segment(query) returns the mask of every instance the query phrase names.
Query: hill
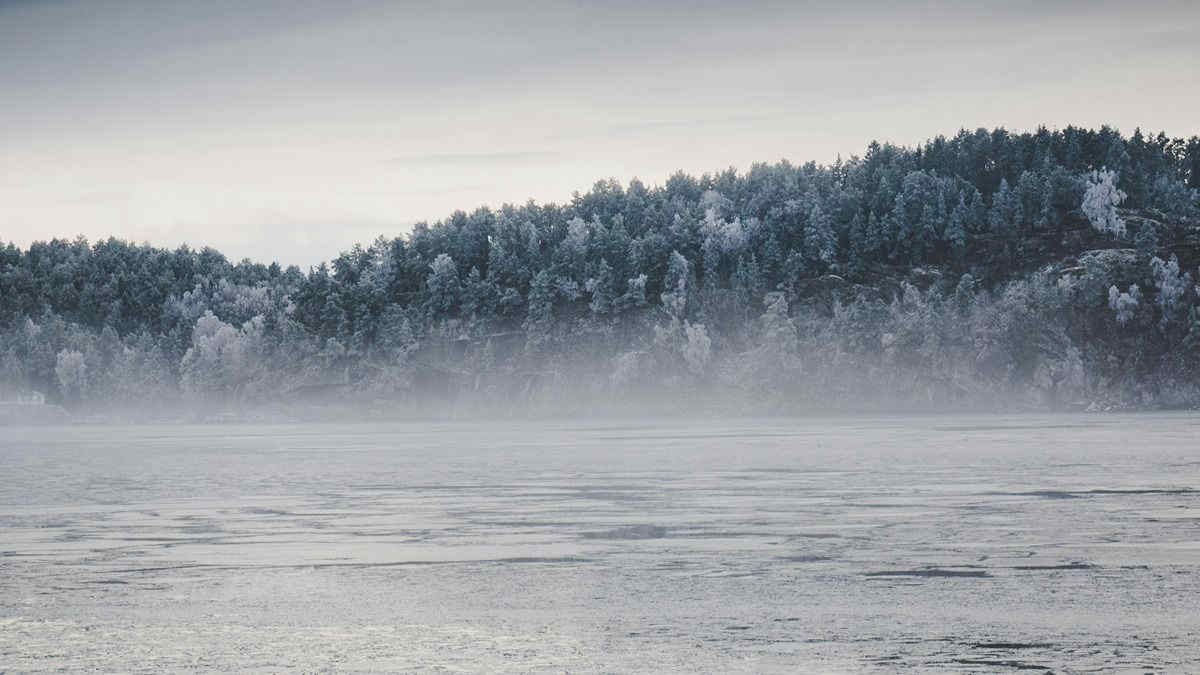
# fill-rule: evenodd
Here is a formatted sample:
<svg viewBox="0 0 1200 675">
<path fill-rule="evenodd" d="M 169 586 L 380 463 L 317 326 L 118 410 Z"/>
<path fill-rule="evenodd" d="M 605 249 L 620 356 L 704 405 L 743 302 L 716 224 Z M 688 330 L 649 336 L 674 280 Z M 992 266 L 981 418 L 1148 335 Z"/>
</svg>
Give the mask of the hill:
<svg viewBox="0 0 1200 675">
<path fill-rule="evenodd" d="M 309 272 L 248 261 L 232 264 L 216 250 L 166 250 L 119 241 L 56 240 L 0 249 L 0 383 L 46 392 L 50 400 L 77 410 L 306 411 L 408 414 L 694 411 L 797 413 L 826 411 L 1176 407 L 1200 405 L 1200 295 L 1194 274 L 1200 261 L 1200 140 L 1070 127 L 1024 133 L 978 129 L 910 148 L 872 143 L 864 155 L 827 166 L 782 162 L 694 177 L 679 172 L 660 186 L 604 180 L 568 203 L 480 208 L 348 251 Z"/>
</svg>

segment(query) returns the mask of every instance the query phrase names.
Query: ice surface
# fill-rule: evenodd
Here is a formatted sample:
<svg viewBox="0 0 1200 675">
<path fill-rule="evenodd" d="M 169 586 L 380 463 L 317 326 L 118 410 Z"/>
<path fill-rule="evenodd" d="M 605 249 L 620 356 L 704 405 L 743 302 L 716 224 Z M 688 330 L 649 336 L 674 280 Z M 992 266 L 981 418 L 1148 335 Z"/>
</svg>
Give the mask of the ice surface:
<svg viewBox="0 0 1200 675">
<path fill-rule="evenodd" d="M 479 672 L 744 672 L 945 670 L 1184 671 L 1200 669 L 1200 417 L 1182 414 L 1125 416 L 756 420 L 652 423 L 75 427 L 0 431 L 0 670 L 433 670 Z"/>
</svg>

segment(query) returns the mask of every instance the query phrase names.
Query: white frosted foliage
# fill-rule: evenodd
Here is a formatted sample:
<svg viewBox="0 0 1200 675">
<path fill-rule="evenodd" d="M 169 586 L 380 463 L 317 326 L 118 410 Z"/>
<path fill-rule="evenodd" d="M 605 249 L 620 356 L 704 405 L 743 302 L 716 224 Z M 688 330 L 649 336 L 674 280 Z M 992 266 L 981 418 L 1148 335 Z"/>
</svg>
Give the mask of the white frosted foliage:
<svg viewBox="0 0 1200 675">
<path fill-rule="evenodd" d="M 1088 187 L 1085 193 L 1081 208 L 1091 224 L 1099 231 L 1120 237 L 1126 234 L 1125 224 L 1116 212 L 1116 207 L 1122 203 L 1127 195 L 1116 187 L 1117 173 L 1108 170 L 1092 171 L 1087 180 Z"/>
<path fill-rule="evenodd" d="M 1122 292 L 1114 285 L 1109 288 L 1109 307 L 1115 312 L 1115 316 L 1118 323 L 1124 325 L 1132 319 L 1141 299 L 1141 293 L 1138 285 L 1132 284 L 1127 292 Z"/>
</svg>

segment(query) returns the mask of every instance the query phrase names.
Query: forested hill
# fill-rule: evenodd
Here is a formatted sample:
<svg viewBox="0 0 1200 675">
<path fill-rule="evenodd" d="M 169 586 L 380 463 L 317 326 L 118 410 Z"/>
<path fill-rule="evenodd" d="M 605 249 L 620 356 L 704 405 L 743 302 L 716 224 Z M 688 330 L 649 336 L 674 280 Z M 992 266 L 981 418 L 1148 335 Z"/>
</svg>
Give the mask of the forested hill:
<svg viewBox="0 0 1200 675">
<path fill-rule="evenodd" d="M 0 249 L 0 399 L 33 389 L 84 414 L 114 409 L 222 411 L 352 408 L 379 414 L 485 411 L 490 413 L 679 410 L 787 413 L 921 408 L 929 410 L 1196 406 L 1200 391 L 1200 139 L 1070 128 L 1017 134 L 1002 129 L 965 131 L 911 148 L 872 143 L 863 155 L 829 165 L 781 163 L 700 176 L 676 174 L 660 186 L 602 181 L 569 203 L 482 208 L 351 250 L 308 272 L 247 261 L 233 264 L 215 250 L 161 249 L 118 241 L 57 240 Z"/>
</svg>

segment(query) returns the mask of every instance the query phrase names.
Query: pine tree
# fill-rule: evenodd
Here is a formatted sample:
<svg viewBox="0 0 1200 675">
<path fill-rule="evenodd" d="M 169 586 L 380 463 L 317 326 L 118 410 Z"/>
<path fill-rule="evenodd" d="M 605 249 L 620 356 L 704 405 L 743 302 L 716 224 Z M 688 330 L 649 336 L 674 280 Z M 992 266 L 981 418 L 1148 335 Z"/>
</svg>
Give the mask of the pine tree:
<svg viewBox="0 0 1200 675">
<path fill-rule="evenodd" d="M 835 261 L 837 254 L 837 240 L 833 229 L 831 217 L 827 214 L 818 201 L 814 200 L 814 203 L 808 215 L 808 222 L 805 234 L 805 252 L 810 262 L 815 265 L 826 268 Z"/>
<path fill-rule="evenodd" d="M 552 340 L 554 324 L 554 308 L 555 290 L 554 277 L 544 269 L 534 277 L 527 299 L 527 314 L 522 326 L 526 332 L 527 348 L 531 354 L 542 354 L 548 349 Z"/>
<path fill-rule="evenodd" d="M 688 295 L 689 263 L 686 258 L 677 251 L 673 251 L 670 257 L 668 268 L 664 280 L 664 290 L 660 297 L 664 309 L 675 319 L 682 320 L 686 314 Z"/>
<path fill-rule="evenodd" d="M 612 310 L 615 299 L 614 279 L 612 269 L 606 260 L 602 258 L 599 264 L 595 275 L 587 281 L 585 288 L 591 295 L 591 300 L 588 307 L 594 315 L 603 316 L 609 314 Z"/>
<path fill-rule="evenodd" d="M 441 253 L 430 265 L 431 272 L 426 281 L 428 295 L 427 306 L 433 318 L 437 319 L 449 317 L 456 306 L 458 302 L 460 286 L 455 262 L 449 254 Z"/>
<path fill-rule="evenodd" d="M 967 243 L 967 224 L 969 216 L 968 206 L 960 193 L 957 204 L 951 212 L 944 237 L 949 249 L 951 259 L 956 266 L 961 266 L 965 260 Z"/>
</svg>

